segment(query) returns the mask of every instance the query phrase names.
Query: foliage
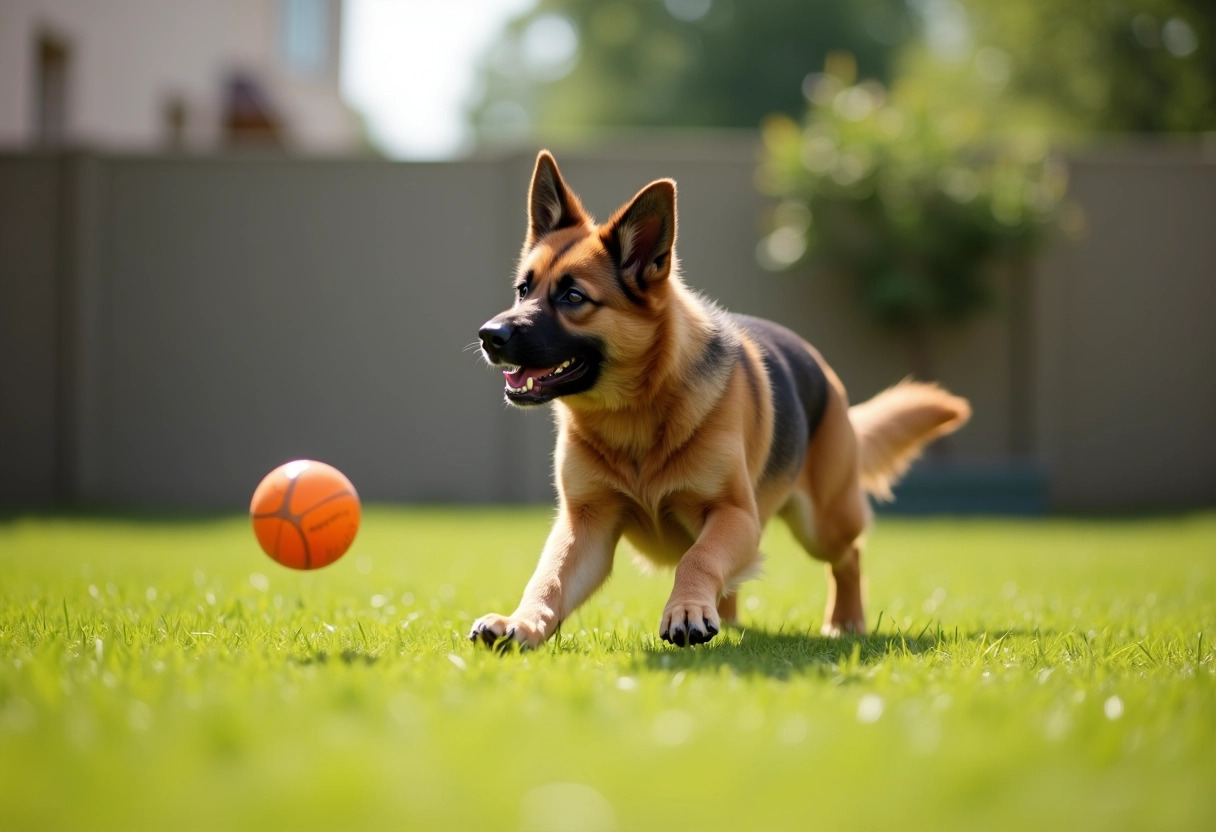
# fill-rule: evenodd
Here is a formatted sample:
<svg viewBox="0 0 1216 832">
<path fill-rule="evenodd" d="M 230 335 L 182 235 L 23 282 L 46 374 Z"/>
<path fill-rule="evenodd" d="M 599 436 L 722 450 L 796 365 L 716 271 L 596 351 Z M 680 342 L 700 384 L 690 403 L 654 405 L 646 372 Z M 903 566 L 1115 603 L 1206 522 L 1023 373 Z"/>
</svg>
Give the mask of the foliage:
<svg viewBox="0 0 1216 832">
<path fill-rule="evenodd" d="M 937 10 L 938 29 L 930 25 L 926 37 L 941 71 L 985 74 L 1001 82 L 1007 95 L 1033 98 L 1051 107 L 1057 128 L 1100 133 L 1216 130 L 1216 5 L 1209 0 L 986 0 L 921 0 L 921 5 Z"/>
<path fill-rule="evenodd" d="M 482 142 L 523 135 L 586 135 L 597 129 L 642 126 L 753 127 L 770 113 L 801 114 L 800 84 L 807 74 L 821 68 L 829 51 L 847 51 L 857 56 L 860 77 L 889 82 L 901 53 L 919 50 L 920 62 L 935 63 L 934 75 L 983 75 L 1001 94 L 1037 100 L 1050 108 L 1055 132 L 1154 132 L 1216 129 L 1216 4 L 1204 0 L 861 0 L 849 4 L 784 0 L 542 0 L 513 22 L 481 67 L 483 92 L 472 116 Z"/>
<path fill-rule="evenodd" d="M 775 228 L 761 246 L 761 261 L 772 268 L 789 267 L 809 256 L 857 280 L 875 316 L 884 323 L 917 329 L 936 323 L 962 321 L 989 299 L 985 268 L 996 256 L 1023 253 L 1034 245 L 1065 194 L 1066 176 L 1063 166 L 1048 154 L 1048 133 L 1036 125 L 1034 111 L 993 95 L 981 78 L 968 77 L 963 85 L 946 86 L 928 74 L 901 74 L 889 90 L 874 81 L 856 82 L 849 57 L 837 55 L 810 89 L 809 110 L 802 127 L 787 118 L 771 118 L 764 130 L 766 152 L 761 184 L 781 201 L 775 212 Z"/>
<path fill-rule="evenodd" d="M 856 84 L 847 61 L 839 61 L 810 92 L 809 111 L 803 128 L 778 118 L 766 127 L 765 186 L 783 201 L 760 255 L 771 267 L 788 267 L 808 255 L 857 280 L 861 291 L 879 321 L 919 331 L 935 323 L 962 321 L 989 301 L 991 263 L 1032 251 L 1059 207 L 1067 186 L 1064 170 L 1046 150 L 1104 131 L 1210 130 L 1216 123 L 1216 7 L 1196 0 L 1029 0 L 1013 4 L 996 0 L 920 0 L 915 4 L 924 18 L 923 38 L 903 50 L 890 92 L 875 83 Z"/>
<path fill-rule="evenodd" d="M 558 639 L 534 654 L 497 656 L 463 640 L 475 615 L 512 605 L 546 536 L 549 511 L 401 511 L 372 508 L 351 553 L 328 569 L 302 575 L 279 567 L 257 551 L 246 517 L 184 522 L 54 518 L 0 522 L 0 813 L 6 829 L 808 829 L 961 829 L 1190 830 L 1216 827 L 1210 780 L 1216 765 L 1216 563 L 1216 517 L 1138 521 L 880 521 L 867 549 L 872 634 L 858 640 L 818 638 L 825 592 L 822 573 L 782 530 L 766 536 L 767 574 L 742 590 L 743 625 L 706 646 L 682 650 L 662 644 L 654 632 L 670 578 L 642 575 L 622 561 L 612 583 L 569 621 Z"/>
<path fill-rule="evenodd" d="M 848 3 L 794 0 L 542 0 L 514 22 L 487 58 L 482 71 L 484 94 L 472 117 L 482 142 L 529 135 L 552 141 L 553 137 L 584 136 L 608 127 L 718 127 L 754 129 L 763 117 L 774 112 L 799 113 L 803 77 L 821 67 L 827 51 L 844 47 L 854 53 L 866 74 L 887 78 L 891 49 L 912 32 L 913 18 L 902 0 L 858 0 Z"/>
</svg>

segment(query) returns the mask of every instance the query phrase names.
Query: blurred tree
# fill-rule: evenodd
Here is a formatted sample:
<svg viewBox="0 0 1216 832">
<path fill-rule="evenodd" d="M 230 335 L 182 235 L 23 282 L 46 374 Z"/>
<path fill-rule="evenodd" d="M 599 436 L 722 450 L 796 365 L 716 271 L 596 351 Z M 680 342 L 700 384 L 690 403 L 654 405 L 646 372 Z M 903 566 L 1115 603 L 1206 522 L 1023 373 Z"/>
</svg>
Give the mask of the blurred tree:
<svg viewBox="0 0 1216 832">
<path fill-rule="evenodd" d="M 1097 133 L 1185 131 L 1216 129 L 1216 1 L 1198 0 L 908 0 L 921 18 L 921 38 L 900 50 L 895 80 L 888 89 L 874 81 L 861 82 L 848 55 L 837 57 L 817 81 L 807 81 L 808 108 L 802 125 L 781 117 L 768 122 L 762 184 L 778 200 L 769 235 L 759 247 L 760 261 L 771 268 L 785 268 L 812 259 L 853 280 L 876 320 L 910 334 L 914 346 L 935 326 L 966 321 L 992 299 L 992 264 L 1021 262 L 1044 238 L 1043 232 L 1060 210 L 1066 187 L 1064 168 L 1047 153 L 1052 145 Z M 1062 212 L 1066 232 L 1080 226 L 1076 209 Z"/>
<path fill-rule="evenodd" d="M 759 182 L 776 199 L 770 232 L 757 249 L 761 265 L 777 271 L 811 260 L 851 281 L 877 321 L 905 333 L 918 374 L 933 377 L 926 334 L 937 325 L 963 322 L 992 300 L 991 265 L 998 260 L 1013 261 L 1035 248 L 1047 223 L 1054 218 L 1066 189 L 1066 170 L 1049 153 L 1049 136 L 1040 109 L 995 95 L 993 82 L 974 74 L 960 77 L 902 73 L 889 89 L 874 81 L 858 82 L 850 55 L 832 55 L 825 72 L 808 81 L 809 107 L 802 124 L 783 116 L 769 118 L 764 128 L 765 155 Z"/>
<path fill-rule="evenodd" d="M 911 0 L 924 19 L 926 51 L 906 69 L 911 72 L 927 71 L 923 63 L 938 62 L 938 72 L 952 67 L 956 72 L 976 73 L 1004 83 L 1002 93 L 1038 100 L 1054 108 L 1057 132 L 1154 132 L 1216 129 L 1216 2 L 1209 0 Z"/>
<path fill-rule="evenodd" d="M 913 35 L 915 18 L 904 0 L 853 0 L 847 3 L 824 0 L 543 0 L 515 21 L 489 55 L 483 69 L 483 95 L 473 112 L 473 123 L 481 140 L 518 139 L 535 132 L 575 137 L 601 128 L 647 126 L 755 128 L 766 115 L 777 112 L 795 116 L 804 110 L 803 78 L 822 67 L 826 54 L 835 48 L 851 51 L 865 75 L 887 79 L 893 48 Z"/>
</svg>

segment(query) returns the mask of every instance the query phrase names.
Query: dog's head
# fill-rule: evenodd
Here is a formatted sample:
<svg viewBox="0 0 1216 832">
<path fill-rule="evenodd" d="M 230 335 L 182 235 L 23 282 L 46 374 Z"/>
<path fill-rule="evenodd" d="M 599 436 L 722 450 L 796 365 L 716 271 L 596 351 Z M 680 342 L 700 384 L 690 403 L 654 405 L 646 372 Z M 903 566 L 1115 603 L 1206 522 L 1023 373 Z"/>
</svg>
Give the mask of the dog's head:
<svg viewBox="0 0 1216 832">
<path fill-rule="evenodd" d="M 647 372 L 647 358 L 661 334 L 656 324 L 662 317 L 673 267 L 676 228 L 675 183 L 661 179 L 648 185 L 604 224 L 597 225 L 563 181 L 553 156 L 544 150 L 538 156 L 529 194 L 528 229 L 515 280 L 513 305 L 480 328 L 481 347 L 490 364 L 504 366 L 505 394 L 509 402 L 522 406 L 542 404 L 559 397 L 580 396 L 587 401 L 620 402 L 627 399 L 639 373 Z"/>
</svg>

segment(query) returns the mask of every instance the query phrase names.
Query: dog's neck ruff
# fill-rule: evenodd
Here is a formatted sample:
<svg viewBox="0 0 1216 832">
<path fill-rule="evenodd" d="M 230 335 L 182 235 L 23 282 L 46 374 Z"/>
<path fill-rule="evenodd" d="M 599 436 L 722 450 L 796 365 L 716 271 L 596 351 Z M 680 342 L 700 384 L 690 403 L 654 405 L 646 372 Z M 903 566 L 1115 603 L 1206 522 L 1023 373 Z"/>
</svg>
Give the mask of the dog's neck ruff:
<svg viewBox="0 0 1216 832">
<path fill-rule="evenodd" d="M 668 313 L 655 336 L 660 344 L 666 338 L 670 349 L 655 349 L 653 360 L 639 372 L 629 392 L 606 402 L 602 396 L 557 401 L 562 410 L 560 417 L 573 431 L 604 454 L 625 455 L 636 462 L 652 456 L 667 457 L 690 441 L 721 399 L 742 351 L 737 332 L 723 311 L 677 283 Z"/>
</svg>

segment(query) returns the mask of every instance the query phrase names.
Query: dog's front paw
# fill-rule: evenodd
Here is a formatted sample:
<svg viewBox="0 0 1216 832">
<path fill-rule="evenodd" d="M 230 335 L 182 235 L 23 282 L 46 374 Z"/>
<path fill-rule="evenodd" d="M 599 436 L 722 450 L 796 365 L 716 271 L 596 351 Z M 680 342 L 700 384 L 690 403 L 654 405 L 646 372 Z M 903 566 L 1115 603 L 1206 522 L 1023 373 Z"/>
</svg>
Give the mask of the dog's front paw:
<svg viewBox="0 0 1216 832">
<path fill-rule="evenodd" d="M 515 617 L 511 617 L 494 614 L 488 614 L 475 621 L 469 635 L 469 639 L 475 642 L 479 641 L 489 646 L 504 649 L 513 642 L 525 648 L 536 648 L 546 640 L 546 634 L 540 626 Z"/>
<path fill-rule="evenodd" d="M 693 645 L 707 642 L 717 635 L 721 627 L 719 616 L 714 605 L 703 605 L 695 603 L 686 603 L 670 602 L 664 612 L 660 626 L 660 635 L 663 640 L 680 646 Z"/>
</svg>

